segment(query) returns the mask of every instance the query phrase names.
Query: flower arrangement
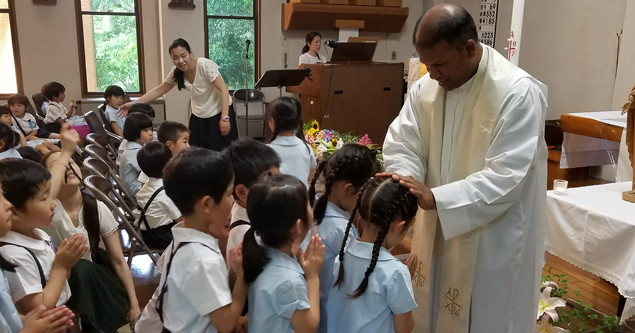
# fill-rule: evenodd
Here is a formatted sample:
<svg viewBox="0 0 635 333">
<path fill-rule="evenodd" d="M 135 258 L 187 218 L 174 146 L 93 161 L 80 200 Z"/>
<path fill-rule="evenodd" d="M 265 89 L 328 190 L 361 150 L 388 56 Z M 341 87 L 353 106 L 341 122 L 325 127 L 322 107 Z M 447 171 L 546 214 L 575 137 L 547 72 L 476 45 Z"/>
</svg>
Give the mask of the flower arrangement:
<svg viewBox="0 0 635 333">
<path fill-rule="evenodd" d="M 591 307 L 579 300 L 573 302 L 580 304 L 576 308 L 568 305 L 563 298 L 568 294 L 568 277 L 564 274 L 551 274 L 551 268 L 549 268 L 548 275 L 543 275 L 540 290 L 537 315 L 536 333 L 550 333 L 571 332 L 569 329 L 582 332 L 590 328 L 592 322 L 600 322 L 603 327 L 601 328 L 596 328 L 594 332 L 605 332 L 601 329 L 606 328 L 609 332 L 617 326 L 617 318 L 596 313 Z M 575 295 L 579 298 L 580 292 L 576 290 Z"/>
<path fill-rule="evenodd" d="M 328 129 L 321 129 L 319 123 L 315 120 L 311 121 L 303 124 L 303 132 L 305 140 L 312 148 L 318 160 L 322 160 L 326 159 L 337 150 L 344 146 L 346 144 L 354 143 L 366 146 L 372 149 L 377 149 L 366 133 L 361 137 L 350 134 L 342 134 L 334 130 Z M 378 149 L 377 156 L 383 166 L 383 154 Z"/>
</svg>

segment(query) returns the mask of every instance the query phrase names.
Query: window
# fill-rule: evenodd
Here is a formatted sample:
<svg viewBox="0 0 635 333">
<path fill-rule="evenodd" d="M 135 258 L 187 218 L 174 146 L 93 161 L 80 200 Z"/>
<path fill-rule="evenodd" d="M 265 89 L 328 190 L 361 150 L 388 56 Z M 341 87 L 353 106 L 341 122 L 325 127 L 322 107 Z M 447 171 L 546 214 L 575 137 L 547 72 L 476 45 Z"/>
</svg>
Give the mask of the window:
<svg viewBox="0 0 635 333">
<path fill-rule="evenodd" d="M 246 79 L 249 87 L 253 88 L 258 69 L 254 55 L 259 56 L 257 34 L 258 36 L 258 16 L 259 0 L 206 0 L 206 14 L 207 56 L 219 65 L 221 74 L 229 89 L 234 90 L 244 88 Z M 249 46 L 247 72 L 245 68 L 246 40 L 252 42 Z"/>
<path fill-rule="evenodd" d="M 21 88 L 21 82 L 17 36 L 15 29 L 15 22 L 14 5 L 13 0 L 0 0 L 0 79 L 0 95 L 8 95 L 18 93 Z"/>
<path fill-rule="evenodd" d="M 138 0 L 76 0 L 78 12 L 78 30 L 81 56 L 82 91 L 84 95 L 101 95 L 107 86 L 115 84 L 121 86 L 126 92 L 140 93 L 144 90 L 141 41 L 140 4 Z"/>
</svg>

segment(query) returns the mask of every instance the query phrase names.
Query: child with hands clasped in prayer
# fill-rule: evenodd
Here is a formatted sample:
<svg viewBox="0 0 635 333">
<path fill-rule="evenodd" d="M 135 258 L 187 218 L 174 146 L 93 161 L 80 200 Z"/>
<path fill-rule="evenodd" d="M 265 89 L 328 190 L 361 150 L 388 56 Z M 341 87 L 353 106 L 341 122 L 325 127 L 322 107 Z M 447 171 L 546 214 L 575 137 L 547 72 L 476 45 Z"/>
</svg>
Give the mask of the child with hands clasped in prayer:
<svg viewBox="0 0 635 333">
<path fill-rule="evenodd" d="M 11 230 L 0 241 L 0 254 L 16 267 L 14 272 L 8 272 L 6 276 L 12 298 L 20 312 L 25 314 L 43 304 L 48 310 L 63 304 L 70 298 L 70 290 L 66 279 L 71 269 L 88 249 L 85 245 L 86 240 L 84 236 L 76 234 L 62 242 L 54 254 L 50 236 L 40 229 L 51 224 L 56 201 L 50 195 L 51 175 L 41 164 L 25 159 L 5 159 L 0 162 L 0 177 L 5 196 L 14 207 Z"/>
<path fill-rule="evenodd" d="M 356 205 L 351 215 L 340 252 L 335 264 L 335 284 L 331 290 L 327 303 L 328 332 L 410 332 L 414 324 L 412 310 L 417 307 L 413 293 L 410 274 L 408 268 L 391 254 L 390 250 L 402 241 L 418 210 L 417 200 L 407 187 L 401 186 L 399 182 L 389 177 L 377 177 L 369 180 L 359 193 Z M 365 229 L 359 239 L 351 239 L 347 246 L 347 238 L 358 211 Z"/>
<path fill-rule="evenodd" d="M 250 189 L 247 201 L 247 210 L 251 225 L 244 238 L 243 245 L 243 266 L 245 282 L 251 283 L 248 302 L 249 308 L 248 330 L 252 333 L 263 332 L 315 332 L 320 321 L 319 304 L 319 273 L 325 249 L 318 235 L 312 237 L 304 254 L 299 246 L 310 228 L 313 216 L 306 192 L 306 188 L 297 178 L 287 175 L 275 175 L 254 185 Z"/>
<path fill-rule="evenodd" d="M 9 287 L 5 275 L 16 272 L 16 266 L 0 255 L 0 332 L 15 333 L 21 332 L 24 333 L 60 333 L 65 331 L 72 326 L 73 313 L 64 306 L 48 310 L 42 305 L 39 306 L 32 310 L 24 316 L 19 315 L 17 310 L 10 295 Z M 0 185 L 0 237 L 4 237 L 10 230 L 12 225 L 13 207 L 4 197 L 2 188 Z"/>
</svg>

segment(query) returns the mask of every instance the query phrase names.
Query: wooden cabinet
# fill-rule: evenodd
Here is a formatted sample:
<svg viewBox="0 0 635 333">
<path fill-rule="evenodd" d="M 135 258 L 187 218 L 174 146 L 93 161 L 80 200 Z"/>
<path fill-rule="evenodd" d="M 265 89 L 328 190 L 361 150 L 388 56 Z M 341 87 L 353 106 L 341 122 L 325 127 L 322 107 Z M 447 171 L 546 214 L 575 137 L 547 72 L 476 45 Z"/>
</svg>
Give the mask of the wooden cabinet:
<svg viewBox="0 0 635 333">
<path fill-rule="evenodd" d="M 368 134 L 374 143 L 381 145 L 389 125 L 398 114 L 402 105 L 403 93 L 403 63 L 359 63 L 357 64 L 330 64 L 300 65 L 311 69 L 311 79 L 305 79 L 298 87 L 288 87 L 287 91 L 300 94 L 303 112 L 304 121 L 315 119 L 319 121 L 322 128 L 329 128 L 344 133 L 351 132 L 356 135 Z"/>
</svg>

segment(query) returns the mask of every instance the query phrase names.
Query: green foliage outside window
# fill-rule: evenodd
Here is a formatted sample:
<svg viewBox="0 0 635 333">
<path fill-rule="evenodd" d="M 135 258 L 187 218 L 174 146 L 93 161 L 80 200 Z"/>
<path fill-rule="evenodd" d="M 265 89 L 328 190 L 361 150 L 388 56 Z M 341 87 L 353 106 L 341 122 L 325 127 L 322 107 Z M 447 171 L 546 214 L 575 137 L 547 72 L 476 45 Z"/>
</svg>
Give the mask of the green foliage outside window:
<svg viewBox="0 0 635 333">
<path fill-rule="evenodd" d="M 222 76 L 230 90 L 245 88 L 245 60 L 246 40 L 250 40 L 248 70 L 248 88 L 253 88 L 254 84 L 255 70 L 254 45 L 255 37 L 254 0 L 207 0 L 209 58 L 219 65 Z"/>
<path fill-rule="evenodd" d="M 114 84 L 121 86 L 125 91 L 137 92 L 141 90 L 140 79 L 136 17 L 134 13 L 134 0 L 82 0 L 82 11 L 102 12 L 104 14 L 83 15 L 83 22 L 89 22 L 92 17 L 92 36 L 94 40 L 95 69 L 96 75 L 96 92 L 103 92 L 107 86 Z M 133 15 L 109 15 L 103 12 L 114 13 L 127 13 Z M 86 48 L 94 46 L 86 44 Z M 86 29 L 84 37 L 86 41 Z"/>
</svg>

